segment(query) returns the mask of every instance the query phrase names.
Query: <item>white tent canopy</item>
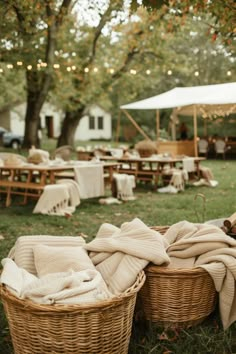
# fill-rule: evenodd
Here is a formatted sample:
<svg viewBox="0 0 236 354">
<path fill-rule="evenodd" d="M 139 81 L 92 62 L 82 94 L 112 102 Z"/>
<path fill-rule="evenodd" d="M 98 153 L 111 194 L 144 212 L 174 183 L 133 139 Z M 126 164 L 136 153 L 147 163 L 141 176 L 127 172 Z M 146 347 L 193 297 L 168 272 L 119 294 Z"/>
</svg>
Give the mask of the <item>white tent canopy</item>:
<svg viewBox="0 0 236 354">
<path fill-rule="evenodd" d="M 157 110 L 156 117 L 157 140 L 158 140 L 159 124 L 159 109 L 174 108 L 174 117 L 178 114 L 193 115 L 194 123 L 194 147 L 196 157 L 197 155 L 197 114 L 201 115 L 204 117 L 215 115 L 215 116 L 232 114 L 236 112 L 236 82 L 228 83 L 188 87 L 177 87 L 162 94 L 128 104 L 120 106 L 126 115 L 136 127 L 141 132 L 145 138 L 148 138 L 135 121 L 125 110 Z"/>
<path fill-rule="evenodd" d="M 236 104 L 236 82 L 232 83 L 226 83 L 220 84 L 199 86 L 187 87 L 177 87 L 171 90 L 156 96 L 151 97 L 146 99 L 134 102 L 126 105 L 123 105 L 119 108 L 124 109 L 142 110 L 162 109 L 179 107 L 193 105 L 213 105 Z"/>
</svg>

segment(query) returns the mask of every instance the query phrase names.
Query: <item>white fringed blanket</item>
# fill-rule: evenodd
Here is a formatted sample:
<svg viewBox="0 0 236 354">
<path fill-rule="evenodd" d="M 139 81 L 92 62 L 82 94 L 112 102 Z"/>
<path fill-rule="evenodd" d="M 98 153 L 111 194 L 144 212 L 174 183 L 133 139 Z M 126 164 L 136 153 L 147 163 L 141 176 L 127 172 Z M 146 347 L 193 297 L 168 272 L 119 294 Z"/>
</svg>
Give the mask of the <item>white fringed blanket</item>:
<svg viewBox="0 0 236 354">
<path fill-rule="evenodd" d="M 136 185 L 135 182 L 135 177 L 132 175 L 115 173 L 114 175 L 113 173 L 113 177 L 115 181 L 117 190 L 117 198 L 123 200 L 123 201 L 134 200 L 135 198 L 133 192 L 133 187 L 134 189 Z"/>
</svg>

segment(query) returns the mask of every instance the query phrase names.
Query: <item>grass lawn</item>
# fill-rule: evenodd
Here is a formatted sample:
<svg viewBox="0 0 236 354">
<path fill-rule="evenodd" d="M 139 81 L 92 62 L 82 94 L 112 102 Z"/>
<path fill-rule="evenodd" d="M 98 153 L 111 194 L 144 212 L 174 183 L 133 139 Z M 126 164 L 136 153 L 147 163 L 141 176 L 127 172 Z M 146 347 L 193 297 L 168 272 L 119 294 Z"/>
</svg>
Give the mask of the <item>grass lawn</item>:
<svg viewBox="0 0 236 354">
<path fill-rule="evenodd" d="M 86 234 L 88 241 L 94 238 L 101 224 L 106 222 L 119 226 L 126 221 L 130 221 L 135 217 L 139 217 L 146 225 L 170 225 L 182 220 L 187 220 L 191 222 L 201 222 L 211 219 L 222 218 L 230 215 L 236 211 L 236 161 L 209 160 L 203 162 L 203 165 L 210 167 L 214 174 L 215 179 L 220 183 L 216 188 L 204 187 L 195 187 L 187 185 L 185 191 L 176 195 L 160 194 L 152 190 L 151 185 L 139 184 L 135 191 L 136 200 L 118 205 L 100 205 L 97 199 L 83 200 L 72 217 L 33 215 L 32 211 L 36 201 L 31 202 L 26 206 L 17 205 L 18 200 L 14 200 L 12 206 L 8 208 L 4 208 L 4 200 L 0 201 L 0 259 L 5 258 L 17 238 L 22 235 L 75 235 Z M 213 353 L 217 354 L 236 353 L 236 324 L 232 325 L 227 331 L 223 331 L 217 309 L 212 316 L 202 324 L 187 330 L 177 331 L 166 331 L 153 325 L 136 322 L 133 327 L 133 331 L 130 346 L 130 354 L 138 353 L 187 354 L 200 354 Z M 0 354 L 9 354 L 13 352 L 8 326 L 1 306 L 0 311 Z M 106 193 L 110 195 L 109 188 Z"/>
</svg>

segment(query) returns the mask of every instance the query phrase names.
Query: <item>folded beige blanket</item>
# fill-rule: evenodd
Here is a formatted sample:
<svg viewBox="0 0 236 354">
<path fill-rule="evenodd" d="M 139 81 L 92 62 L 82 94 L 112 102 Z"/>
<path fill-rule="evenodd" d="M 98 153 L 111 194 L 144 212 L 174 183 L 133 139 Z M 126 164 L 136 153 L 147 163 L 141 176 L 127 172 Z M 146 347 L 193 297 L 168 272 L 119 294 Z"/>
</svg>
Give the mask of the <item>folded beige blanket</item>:
<svg viewBox="0 0 236 354">
<path fill-rule="evenodd" d="M 91 251 L 90 256 L 97 269 L 101 274 L 111 292 L 115 294 L 123 292 L 134 283 L 138 273 L 150 262 L 152 262 L 157 265 L 169 263 L 169 258 L 165 250 L 167 244 L 164 237 L 159 233 L 146 226 L 140 219 L 136 218 L 133 221 L 122 224 L 120 229 L 108 223 L 102 224 L 94 240 L 83 246 L 89 251 Z"/>
<path fill-rule="evenodd" d="M 224 329 L 227 329 L 236 319 L 236 241 L 232 238 L 228 236 L 217 226 L 204 224 L 193 224 L 186 221 L 182 221 L 171 226 L 165 234 L 165 236 L 170 245 L 166 249 L 171 261 L 169 267 L 180 267 L 184 268 L 189 267 L 202 267 L 210 274 L 214 282 L 216 289 L 219 293 L 219 298 L 220 314 Z"/>
<path fill-rule="evenodd" d="M 108 290 L 106 285 L 99 272 L 91 269 L 78 272 L 72 272 L 52 273 L 44 276 L 40 279 L 23 269 L 18 267 L 14 261 L 9 258 L 5 258 L 2 262 L 3 268 L 2 274 L 0 279 L 1 283 L 5 284 L 15 295 L 23 299 L 29 299 L 37 303 L 44 304 L 78 304 L 96 302 L 110 298 L 112 295 Z"/>
</svg>

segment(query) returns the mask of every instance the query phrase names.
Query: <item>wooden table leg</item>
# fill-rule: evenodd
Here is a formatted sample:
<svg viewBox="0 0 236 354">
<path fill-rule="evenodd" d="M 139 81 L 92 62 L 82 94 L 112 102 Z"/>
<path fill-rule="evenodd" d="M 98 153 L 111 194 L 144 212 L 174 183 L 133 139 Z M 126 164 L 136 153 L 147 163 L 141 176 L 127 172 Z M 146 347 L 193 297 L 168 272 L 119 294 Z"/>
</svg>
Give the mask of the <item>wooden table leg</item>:
<svg viewBox="0 0 236 354">
<path fill-rule="evenodd" d="M 6 190 L 7 188 L 6 201 L 6 205 L 5 203 L 6 207 L 9 207 L 11 203 L 11 187 L 7 187 Z"/>
</svg>

